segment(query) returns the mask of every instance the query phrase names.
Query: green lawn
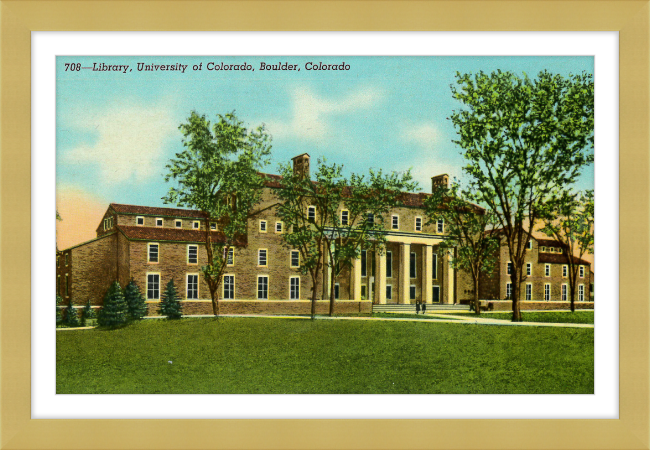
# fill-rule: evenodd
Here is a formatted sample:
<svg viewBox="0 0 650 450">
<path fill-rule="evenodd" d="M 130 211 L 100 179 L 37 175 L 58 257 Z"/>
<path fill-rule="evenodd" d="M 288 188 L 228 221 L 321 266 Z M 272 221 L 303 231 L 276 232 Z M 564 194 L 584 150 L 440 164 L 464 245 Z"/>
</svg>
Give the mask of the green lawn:
<svg viewBox="0 0 650 450">
<path fill-rule="evenodd" d="M 57 332 L 57 394 L 119 393 L 123 394 L 222 393 L 340 393 L 594 393 L 594 329 L 510 327 L 414 322 L 245 318 L 148 320 L 116 330 L 99 329 Z"/>
<path fill-rule="evenodd" d="M 396 313 L 373 313 L 371 317 L 382 318 L 400 318 L 419 319 L 426 320 L 431 319 L 435 320 L 439 320 L 442 318 L 439 316 L 432 316 L 424 314 L 418 314 Z M 464 320 L 452 317 L 445 317 L 442 319 L 449 320 Z"/>
<path fill-rule="evenodd" d="M 576 311 L 572 313 L 569 311 L 535 312 L 528 312 L 522 311 L 522 320 L 528 322 L 564 323 L 575 323 L 594 324 L 594 311 Z M 486 318 L 512 321 L 512 312 L 498 312 L 494 313 L 490 312 L 488 313 L 482 313 L 479 317 Z M 473 311 L 471 314 L 474 315 Z"/>
</svg>

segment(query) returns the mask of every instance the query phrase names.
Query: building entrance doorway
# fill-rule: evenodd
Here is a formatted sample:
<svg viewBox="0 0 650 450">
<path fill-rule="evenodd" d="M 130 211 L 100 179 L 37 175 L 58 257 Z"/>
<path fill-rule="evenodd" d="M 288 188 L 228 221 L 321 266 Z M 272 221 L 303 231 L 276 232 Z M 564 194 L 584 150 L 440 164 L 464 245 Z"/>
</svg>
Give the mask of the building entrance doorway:
<svg viewBox="0 0 650 450">
<path fill-rule="evenodd" d="M 432 297 L 432 302 L 435 303 L 439 303 L 440 301 L 440 287 L 438 286 L 433 286 Z"/>
</svg>

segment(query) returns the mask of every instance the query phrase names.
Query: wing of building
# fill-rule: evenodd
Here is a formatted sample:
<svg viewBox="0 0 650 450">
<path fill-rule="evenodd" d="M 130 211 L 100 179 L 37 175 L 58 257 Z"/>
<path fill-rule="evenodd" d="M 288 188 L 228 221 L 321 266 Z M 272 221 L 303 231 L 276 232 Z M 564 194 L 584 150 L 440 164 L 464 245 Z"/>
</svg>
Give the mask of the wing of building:
<svg viewBox="0 0 650 450">
<path fill-rule="evenodd" d="M 136 282 L 148 302 L 150 315 L 157 315 L 162 291 L 168 280 L 173 279 L 181 294 L 184 314 L 211 314 L 210 293 L 200 268 L 208 262 L 205 246 L 207 226 L 214 242 L 223 239 L 216 223 L 206 223 L 206 216 L 201 211 L 173 208 L 163 208 L 110 203 L 96 231 L 97 238 L 57 252 L 57 291 L 67 304 L 100 306 L 111 283 L 116 280 L 124 287 L 131 279 Z M 391 212 L 386 231 L 387 243 L 385 252 L 364 251 L 348 270 L 344 270 L 335 281 L 335 295 L 338 313 L 370 312 L 373 304 L 426 302 L 448 304 L 469 302 L 473 297 L 471 276 L 450 267 L 448 253 L 439 252 L 439 245 L 445 237 L 445 224 L 441 221 L 428 225 L 423 209 L 423 202 L 429 194 L 404 193 L 402 205 Z M 219 294 L 222 313 L 308 314 L 310 307 L 312 277 L 299 273 L 300 252 L 286 246 L 281 235 L 286 231 L 274 208 L 278 201 L 274 192 L 280 187 L 281 177 L 268 174 L 259 214 L 249 221 L 247 234 L 239 239 L 229 255 Z M 562 255 L 541 251 L 535 242 L 530 260 L 535 262 L 532 298 L 541 300 L 546 284 L 552 283 L 553 299 L 560 298 L 562 262 L 548 259 Z M 503 255 L 495 275 L 486 280 L 481 298 L 507 301 L 507 255 Z M 323 300 L 318 312 L 326 312 L 329 295 L 329 270 L 323 270 L 317 297 Z M 294 170 L 309 174 L 309 154 L 294 157 Z M 448 184 L 448 175 L 432 177 L 432 189 Z M 553 266 L 551 278 L 542 276 L 546 264 Z M 339 208 L 342 219 L 347 211 Z"/>
</svg>

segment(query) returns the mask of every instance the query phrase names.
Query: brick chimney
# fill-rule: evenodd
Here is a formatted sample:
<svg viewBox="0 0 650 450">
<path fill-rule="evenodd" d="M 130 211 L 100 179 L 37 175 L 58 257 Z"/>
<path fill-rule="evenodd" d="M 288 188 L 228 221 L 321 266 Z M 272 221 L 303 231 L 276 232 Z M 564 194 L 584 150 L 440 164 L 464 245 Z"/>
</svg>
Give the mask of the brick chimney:
<svg viewBox="0 0 650 450">
<path fill-rule="evenodd" d="M 298 174 L 309 179 L 310 177 L 310 155 L 306 153 L 302 154 L 292 158 L 293 164 L 293 168 L 294 174 Z"/>
<path fill-rule="evenodd" d="M 432 193 L 437 189 L 441 187 L 442 187 L 446 189 L 448 188 L 449 176 L 448 174 L 443 174 L 441 175 L 435 176 L 431 178 L 432 184 Z"/>
</svg>

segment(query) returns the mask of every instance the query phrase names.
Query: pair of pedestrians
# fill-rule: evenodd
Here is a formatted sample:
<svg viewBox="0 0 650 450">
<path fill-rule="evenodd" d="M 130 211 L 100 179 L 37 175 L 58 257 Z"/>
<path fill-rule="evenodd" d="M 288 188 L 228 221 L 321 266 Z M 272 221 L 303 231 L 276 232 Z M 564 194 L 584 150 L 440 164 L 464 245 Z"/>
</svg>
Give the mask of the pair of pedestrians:
<svg viewBox="0 0 650 450">
<path fill-rule="evenodd" d="M 426 303 L 424 303 L 420 301 L 416 301 L 416 314 L 419 314 L 421 310 L 423 315 L 424 314 L 426 313 Z"/>
</svg>

